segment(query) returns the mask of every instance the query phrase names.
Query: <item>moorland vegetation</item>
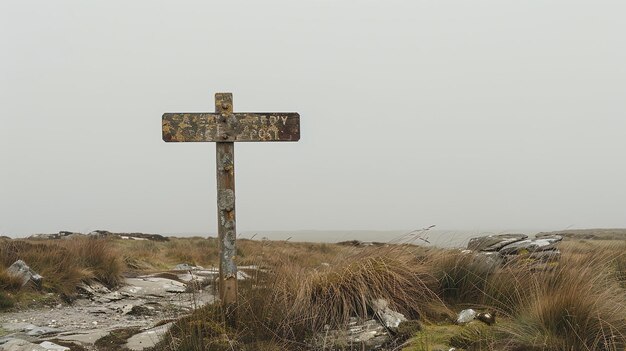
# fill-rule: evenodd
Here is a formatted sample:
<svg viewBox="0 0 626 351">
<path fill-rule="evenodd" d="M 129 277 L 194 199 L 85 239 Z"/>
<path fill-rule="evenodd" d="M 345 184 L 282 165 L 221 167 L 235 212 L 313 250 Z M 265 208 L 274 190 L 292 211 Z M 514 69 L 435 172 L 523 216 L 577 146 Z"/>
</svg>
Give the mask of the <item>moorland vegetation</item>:
<svg viewBox="0 0 626 351">
<path fill-rule="evenodd" d="M 458 350 L 623 350 L 626 346 L 626 240 L 566 240 L 559 245 L 562 253 L 559 261 L 547 268 L 535 269 L 530 261 L 520 259 L 497 265 L 481 256 L 454 250 L 418 246 L 413 235 L 384 245 L 364 246 L 260 240 L 238 240 L 237 259 L 239 264 L 258 267 L 251 276 L 240 284 L 237 327 L 228 327 L 222 317 L 219 305 L 208 305 L 178 319 L 155 350 L 289 350 L 332 349 L 310 343 L 313 337 L 331 329 L 346 328 L 351 317 L 365 318 L 372 313 L 372 300 L 385 298 L 392 308 L 413 321 L 413 328 L 398 335 L 388 346 L 388 350 L 447 350 L 453 346 Z M 41 290 L 20 288 L 21 283 L 8 274 L 0 273 L 0 309 L 28 308 L 34 301 L 48 300 L 51 292 L 69 304 L 75 296 L 80 282 L 96 280 L 110 287 L 121 285 L 125 275 L 167 270 L 180 263 L 210 267 L 218 266 L 218 244 L 215 238 L 173 238 L 163 242 L 84 237 L 67 240 L 0 240 L 0 272 L 19 258 L 45 277 Z M 459 311 L 466 308 L 494 312 L 499 317 L 493 326 L 478 322 L 462 326 L 454 323 Z"/>
</svg>

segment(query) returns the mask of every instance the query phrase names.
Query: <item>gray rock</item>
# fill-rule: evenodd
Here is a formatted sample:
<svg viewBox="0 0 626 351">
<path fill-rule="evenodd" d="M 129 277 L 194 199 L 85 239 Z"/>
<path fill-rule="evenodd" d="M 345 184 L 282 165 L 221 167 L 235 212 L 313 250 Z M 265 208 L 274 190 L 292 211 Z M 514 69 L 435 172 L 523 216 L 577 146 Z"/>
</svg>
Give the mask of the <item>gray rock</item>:
<svg viewBox="0 0 626 351">
<path fill-rule="evenodd" d="M 17 260 L 5 271 L 9 274 L 18 277 L 22 279 L 22 286 L 24 286 L 30 282 L 37 287 L 41 287 L 43 277 L 32 270 L 25 262 L 21 260 Z"/>
<path fill-rule="evenodd" d="M 96 281 L 92 281 L 88 283 L 82 282 L 76 287 L 85 294 L 89 296 L 95 295 L 98 294 L 107 294 L 111 292 L 107 287 L 100 283 Z"/>
<path fill-rule="evenodd" d="M 489 259 L 491 263 L 497 266 L 511 262 L 523 262 L 530 265 L 534 270 L 542 263 L 550 263 L 558 261 L 560 257 L 560 251 L 555 247 L 563 238 L 557 235 L 545 236 L 528 239 L 526 235 L 520 234 L 503 234 L 501 235 L 493 235 L 475 238 L 472 238 L 468 244 L 468 249 L 462 252 L 467 253 L 476 252 L 477 255 L 481 255 Z"/>
<path fill-rule="evenodd" d="M 89 235 L 97 237 L 107 237 L 112 235 L 114 234 L 106 230 L 95 230 L 91 232 L 90 231 Z"/>
<path fill-rule="evenodd" d="M 475 251 L 498 251 L 505 246 L 528 238 L 528 236 L 523 234 L 501 234 L 497 235 L 492 235 L 473 238 L 470 239 L 468 244 L 467 249 Z"/>
<path fill-rule="evenodd" d="M 102 296 L 102 298 L 103 298 L 109 301 L 107 302 L 114 301 L 118 301 L 124 298 L 125 297 L 118 292 L 116 291 L 113 292 L 109 293 Z"/>
<path fill-rule="evenodd" d="M 173 270 L 180 271 L 187 271 L 196 269 L 196 267 L 188 264 L 186 263 L 181 263 L 183 264 L 179 264 L 174 267 Z"/>
<path fill-rule="evenodd" d="M 390 339 L 390 337 L 385 327 L 383 326 L 375 320 L 368 320 L 363 323 L 355 325 L 350 328 L 346 340 L 348 345 L 357 344 L 363 345 L 363 349 L 372 350 L 381 346 Z"/>
<path fill-rule="evenodd" d="M 0 344 L 0 351 L 69 351 L 71 348 L 66 347 L 47 341 L 42 342 L 38 345 L 25 340 L 14 338 L 9 338 L 4 342 Z"/>
<path fill-rule="evenodd" d="M 484 252 L 484 251 L 477 252 L 465 249 L 467 250 L 461 250 L 461 253 L 468 255 L 473 255 L 475 259 L 473 263 L 480 264 L 486 269 L 494 269 L 498 267 L 505 262 L 504 258 L 502 256 L 499 252 L 495 251 L 488 251 Z"/>
<path fill-rule="evenodd" d="M 130 309 L 126 314 L 137 316 L 152 316 L 157 315 L 158 312 L 155 307 L 151 306 L 143 305 L 135 305 L 130 308 Z"/>
<path fill-rule="evenodd" d="M 468 323 L 476 318 L 477 314 L 476 310 L 470 309 L 465 309 L 460 312 L 456 320 L 457 324 L 464 324 Z"/>
<path fill-rule="evenodd" d="M 371 350 L 379 349 L 391 339 L 387 329 L 376 320 L 372 319 L 360 322 L 357 318 L 352 318 L 346 330 L 329 330 L 318 335 L 314 340 L 314 349 L 341 350 L 346 349 Z"/>
<path fill-rule="evenodd" d="M 153 347 L 158 343 L 169 330 L 173 323 L 171 322 L 161 326 L 155 327 L 134 335 L 128 339 L 126 344 L 126 348 L 137 351 L 142 350 L 146 348 Z"/>
<path fill-rule="evenodd" d="M 87 236 L 85 234 L 68 231 L 61 231 L 57 233 L 47 234 L 34 234 L 28 237 L 27 238 L 27 239 L 36 240 L 49 240 L 64 239 L 68 239 Z"/>
<path fill-rule="evenodd" d="M 77 343 L 85 345 L 92 345 L 99 339 L 103 337 L 108 335 L 112 331 L 109 329 L 93 329 L 85 331 L 78 331 L 71 334 L 61 335 L 57 339 L 70 342 Z"/>
<path fill-rule="evenodd" d="M 184 293 L 186 290 L 186 285 L 183 283 L 169 279 L 157 277 L 139 277 L 137 278 L 128 278 L 126 281 L 129 285 L 123 287 L 119 290 L 122 295 L 133 296 L 150 296 L 163 297 L 173 293 Z"/>
<path fill-rule="evenodd" d="M 28 328 L 24 331 L 26 331 L 28 336 L 41 336 L 45 335 L 56 334 L 60 332 L 60 330 L 56 328 L 47 327 L 43 327 L 33 326 L 32 328 Z"/>
<path fill-rule="evenodd" d="M 250 279 L 250 275 L 246 273 L 243 271 L 239 270 L 238 272 L 237 270 L 237 280 L 245 280 Z"/>
<path fill-rule="evenodd" d="M 523 253 L 534 253 L 534 252 L 551 250 L 555 248 L 556 244 L 562 240 L 562 237 L 558 236 L 551 237 L 545 237 L 533 239 L 528 239 L 512 243 L 502 248 L 499 252 L 504 255 L 511 255 Z"/>
<path fill-rule="evenodd" d="M 25 340 L 19 339 L 11 339 L 6 342 L 0 346 L 0 351 L 48 351 L 46 348 L 36 344 L 34 344 Z"/>
<path fill-rule="evenodd" d="M 119 309 L 122 314 L 127 314 L 131 312 L 135 306 L 131 304 L 127 304 L 120 307 L 122 308 Z"/>
<path fill-rule="evenodd" d="M 70 348 L 53 343 L 49 341 L 45 341 L 39 344 L 39 345 L 47 350 L 52 351 L 68 351 L 71 349 Z"/>
<path fill-rule="evenodd" d="M 145 240 L 160 241 L 169 241 L 169 238 L 163 236 L 158 234 L 134 233 L 113 233 L 109 231 L 105 230 L 96 230 L 89 233 L 90 236 L 99 237 L 117 237 L 123 239 Z"/>
<path fill-rule="evenodd" d="M 166 287 L 165 286 L 165 291 L 169 293 L 183 293 L 187 292 L 187 287 L 185 286 L 181 286 L 171 285 Z"/>
<path fill-rule="evenodd" d="M 348 241 L 344 241 L 336 243 L 339 245 L 360 247 L 377 246 L 384 246 L 385 244 L 386 243 L 376 242 L 365 242 L 357 240 L 352 240 Z"/>
<path fill-rule="evenodd" d="M 388 307 L 388 301 L 384 299 L 377 299 L 372 302 L 372 307 L 376 315 L 384 326 L 388 328 L 397 328 L 401 322 L 407 321 L 406 317 L 402 314 L 398 312 L 394 311 Z"/>
<path fill-rule="evenodd" d="M 503 259 L 502 255 L 498 252 L 488 251 L 490 252 L 479 252 L 479 253 L 484 259 L 486 263 L 491 265 L 493 266 L 497 266 L 503 263 Z"/>
<path fill-rule="evenodd" d="M 181 274 L 176 274 L 177 278 L 181 281 L 188 283 L 190 282 L 199 280 L 198 276 L 192 273 L 183 273 Z"/>
</svg>

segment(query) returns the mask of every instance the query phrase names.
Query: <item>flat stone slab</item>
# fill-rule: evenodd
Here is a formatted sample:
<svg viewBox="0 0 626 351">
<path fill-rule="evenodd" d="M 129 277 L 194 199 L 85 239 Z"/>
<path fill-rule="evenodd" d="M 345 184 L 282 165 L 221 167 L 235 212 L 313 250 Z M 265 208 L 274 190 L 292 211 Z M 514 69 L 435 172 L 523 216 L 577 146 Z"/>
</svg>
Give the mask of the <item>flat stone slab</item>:
<svg viewBox="0 0 626 351">
<path fill-rule="evenodd" d="M 171 293 L 182 293 L 186 291 L 186 285 L 183 283 L 169 279 L 157 277 L 140 277 L 138 278 L 130 278 L 126 279 L 127 286 L 123 287 L 119 290 L 121 294 L 128 294 L 136 296 L 144 296 L 146 295 L 162 297 Z"/>
<path fill-rule="evenodd" d="M 111 292 L 96 286 L 69 305 L 59 304 L 54 307 L 40 307 L 13 312 L 0 313 L 0 327 L 7 334 L 0 338 L 0 351 L 2 351 L 3 344 L 12 340 L 21 339 L 36 344 L 54 338 L 80 345 L 90 350 L 94 349 L 94 343 L 114 330 L 122 328 L 150 328 L 164 318 L 172 316 L 181 316 L 191 312 L 195 308 L 214 302 L 215 298 L 210 290 L 205 289 L 192 292 L 184 292 L 187 284 L 167 278 L 142 276 L 135 278 L 126 278 L 126 285 L 119 290 Z M 155 333 L 147 333 L 146 336 L 154 336 Z M 147 341 L 141 341 L 141 345 L 147 344 Z"/>
<path fill-rule="evenodd" d="M 71 348 L 66 347 L 53 343 L 49 341 L 45 341 L 38 344 L 33 343 L 28 341 L 16 338 L 8 339 L 8 340 L 0 345 L 0 351 L 69 351 Z"/>
<path fill-rule="evenodd" d="M 27 335 L 32 336 L 41 336 L 46 335 L 57 334 L 61 331 L 60 330 L 56 328 L 46 327 L 35 327 L 27 331 Z"/>
<path fill-rule="evenodd" d="M 109 328 L 105 329 L 99 329 L 91 330 L 69 334 L 57 336 L 57 339 L 65 341 L 78 343 L 82 345 L 93 345 L 99 339 L 103 337 L 108 335 L 115 328 Z"/>
<path fill-rule="evenodd" d="M 125 347 L 131 350 L 139 351 L 150 347 L 154 347 L 163 337 L 169 330 L 173 323 L 171 322 L 161 326 L 155 327 L 139 333 L 134 335 L 127 340 Z"/>
<path fill-rule="evenodd" d="M 534 253 L 534 252 L 551 250 L 555 249 L 557 243 L 561 241 L 563 237 L 557 236 L 552 237 L 544 237 L 537 239 L 528 239 L 520 241 L 515 242 L 506 246 L 502 248 L 499 252 L 504 255 L 511 255 L 527 253 Z"/>
<path fill-rule="evenodd" d="M 496 235 L 492 235 L 473 238 L 470 239 L 468 244 L 467 249 L 475 251 L 498 251 L 502 248 L 513 243 L 524 240 L 528 238 L 528 236 L 524 234 L 500 234 Z"/>
<path fill-rule="evenodd" d="M 0 346 L 0 351 L 48 351 L 47 349 L 41 346 L 22 339 L 11 339 L 6 342 Z"/>
<path fill-rule="evenodd" d="M 16 322 L 12 323 L 8 323 L 2 324 L 3 328 L 9 331 L 16 332 L 22 332 L 29 336 L 40 336 L 60 333 L 62 330 L 56 328 L 46 327 L 40 327 L 30 323 L 22 322 Z"/>
<path fill-rule="evenodd" d="M 70 348 L 53 343 L 49 341 L 45 341 L 39 344 L 39 345 L 47 350 L 52 351 L 70 351 Z"/>
</svg>

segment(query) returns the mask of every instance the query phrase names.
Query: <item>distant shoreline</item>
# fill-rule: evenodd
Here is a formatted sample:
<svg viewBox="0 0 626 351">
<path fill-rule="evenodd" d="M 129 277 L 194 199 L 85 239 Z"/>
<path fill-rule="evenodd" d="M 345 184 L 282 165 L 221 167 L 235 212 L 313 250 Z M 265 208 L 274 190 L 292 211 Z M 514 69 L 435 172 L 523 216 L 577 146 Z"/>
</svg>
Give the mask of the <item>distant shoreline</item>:
<svg viewBox="0 0 626 351">
<path fill-rule="evenodd" d="M 433 246 L 445 248 L 465 248 L 470 238 L 494 234 L 515 233 L 525 234 L 532 237 L 538 234 L 557 234 L 570 239 L 615 240 L 626 240 L 626 229 L 616 228 L 574 229 L 552 231 L 530 230 L 473 231 L 461 230 L 439 230 L 435 229 L 425 230 L 320 230 L 243 231 L 237 234 L 237 239 L 244 239 L 301 242 L 310 242 L 333 243 L 355 240 L 366 242 L 401 243 L 411 243 L 423 246 Z M 177 233 L 157 233 L 163 236 L 184 238 L 189 237 L 216 237 L 217 233 L 179 232 Z M 13 239 L 24 239 L 31 235 L 21 237 L 9 236 Z"/>
</svg>

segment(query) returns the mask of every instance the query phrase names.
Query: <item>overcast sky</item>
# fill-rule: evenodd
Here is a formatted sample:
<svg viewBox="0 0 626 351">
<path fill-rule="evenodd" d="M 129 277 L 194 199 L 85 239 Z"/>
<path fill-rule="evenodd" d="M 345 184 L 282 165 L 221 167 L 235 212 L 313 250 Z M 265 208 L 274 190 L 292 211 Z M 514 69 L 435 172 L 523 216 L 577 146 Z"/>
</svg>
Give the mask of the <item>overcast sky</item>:
<svg viewBox="0 0 626 351">
<path fill-rule="evenodd" d="M 213 112 L 215 92 L 233 92 L 235 112 L 291 111 L 301 114 L 301 140 L 296 143 L 245 143 L 235 144 L 238 230 L 353 229 L 381 230 L 422 228 L 434 224 L 441 229 L 505 231 L 528 228 L 544 230 L 593 227 L 626 227 L 626 1 L 587 1 L 415 1 L 63 1 L 0 1 L 0 234 L 22 235 L 37 232 L 109 230 L 118 231 L 209 233 L 216 232 L 215 147 L 214 143 L 164 143 L 161 138 L 161 115 L 165 112 Z"/>
</svg>

